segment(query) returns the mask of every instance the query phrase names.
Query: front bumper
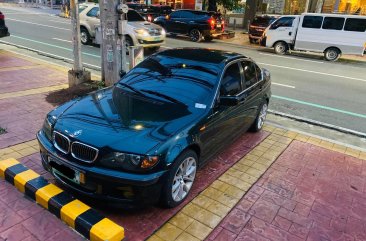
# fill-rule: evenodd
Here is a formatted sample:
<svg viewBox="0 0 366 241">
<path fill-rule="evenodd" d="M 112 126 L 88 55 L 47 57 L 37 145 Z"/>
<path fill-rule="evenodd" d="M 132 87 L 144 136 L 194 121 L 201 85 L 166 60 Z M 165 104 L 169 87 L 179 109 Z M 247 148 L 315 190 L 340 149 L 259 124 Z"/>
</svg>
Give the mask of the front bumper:
<svg viewBox="0 0 366 241">
<path fill-rule="evenodd" d="M 148 48 L 149 47 L 157 47 L 163 45 L 165 42 L 165 37 L 164 35 L 156 36 L 141 36 L 137 35 L 137 45 L 140 46 Z"/>
<path fill-rule="evenodd" d="M 8 29 L 5 25 L 5 27 L 0 28 L 0 37 L 3 37 L 10 36 L 10 32 L 9 34 Z"/>
<path fill-rule="evenodd" d="M 108 205 L 116 206 L 133 207 L 146 204 L 151 204 L 156 203 L 159 199 L 165 177 L 166 171 L 149 174 L 133 174 L 109 169 L 105 168 L 87 165 L 83 165 L 68 160 L 59 153 L 41 131 L 37 133 L 37 138 L 39 143 L 42 162 L 44 168 L 48 171 L 55 177 L 57 181 L 70 190 L 98 201 L 99 200 L 108 201 Z M 75 170 L 83 174 L 86 181 L 82 184 L 78 184 L 57 173 L 62 173 L 64 169 L 71 170 Z"/>
</svg>

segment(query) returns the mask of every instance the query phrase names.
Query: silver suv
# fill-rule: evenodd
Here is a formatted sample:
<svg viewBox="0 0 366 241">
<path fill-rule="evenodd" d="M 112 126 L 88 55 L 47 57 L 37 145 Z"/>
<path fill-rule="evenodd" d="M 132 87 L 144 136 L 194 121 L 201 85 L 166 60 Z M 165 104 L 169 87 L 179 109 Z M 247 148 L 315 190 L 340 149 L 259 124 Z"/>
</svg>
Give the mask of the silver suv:
<svg viewBox="0 0 366 241">
<path fill-rule="evenodd" d="M 126 47 L 133 46 L 141 46 L 145 48 L 149 48 L 155 50 L 159 49 L 160 46 L 165 43 L 166 34 L 164 29 L 158 25 L 148 22 L 138 13 L 135 10 L 129 9 L 127 15 L 126 42 Z M 81 4 L 79 8 L 81 39 L 81 44 L 88 44 L 92 43 L 95 37 L 95 31 L 96 27 L 100 26 L 99 11 L 99 4 L 88 3 L 86 4 Z"/>
</svg>

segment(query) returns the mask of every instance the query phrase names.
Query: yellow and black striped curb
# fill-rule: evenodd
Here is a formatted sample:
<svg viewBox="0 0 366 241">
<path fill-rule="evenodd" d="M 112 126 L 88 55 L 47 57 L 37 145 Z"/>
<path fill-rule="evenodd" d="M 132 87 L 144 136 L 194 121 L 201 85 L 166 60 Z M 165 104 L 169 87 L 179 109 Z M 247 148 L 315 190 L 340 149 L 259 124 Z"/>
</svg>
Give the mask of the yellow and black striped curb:
<svg viewBox="0 0 366 241">
<path fill-rule="evenodd" d="M 104 240 L 113 241 L 121 241 L 124 237 L 124 228 L 118 225 L 109 219 L 104 217 L 95 210 L 62 190 L 55 185 L 50 183 L 40 175 L 24 166 L 15 159 L 12 158 L 0 161 L 0 177 L 13 185 L 20 191 L 35 201 L 43 207 L 48 210 L 85 237 L 93 241 L 100 241 Z"/>
</svg>

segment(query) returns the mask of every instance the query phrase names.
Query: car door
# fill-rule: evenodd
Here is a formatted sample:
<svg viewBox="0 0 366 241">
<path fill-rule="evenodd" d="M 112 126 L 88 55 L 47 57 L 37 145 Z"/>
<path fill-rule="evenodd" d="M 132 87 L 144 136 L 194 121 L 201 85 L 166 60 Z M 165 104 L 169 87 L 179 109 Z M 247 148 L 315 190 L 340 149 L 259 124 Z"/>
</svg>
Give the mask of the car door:
<svg viewBox="0 0 366 241">
<path fill-rule="evenodd" d="M 90 35 L 94 37 L 95 35 L 95 27 L 100 25 L 99 12 L 99 7 L 93 7 L 90 11 L 86 13 L 85 23 L 89 26 L 90 30 Z"/>
<path fill-rule="evenodd" d="M 287 43 L 293 43 L 294 39 L 295 39 L 296 31 L 297 19 L 293 16 L 286 16 L 280 18 L 269 26 L 267 33 L 268 38 L 267 41 L 268 42 L 267 46 L 272 47 L 273 44 L 278 41 L 284 41 Z"/>
<path fill-rule="evenodd" d="M 202 147 L 202 156 L 206 159 L 213 156 L 215 154 L 230 143 L 240 133 L 244 126 L 244 117 L 241 112 L 241 105 L 227 106 L 220 104 L 219 100 L 220 96 L 229 96 L 233 97 L 241 95 L 243 82 L 242 77 L 242 68 L 239 62 L 234 62 L 226 68 L 225 72 L 221 80 L 218 97 L 213 107 L 205 125 L 205 129 L 201 134 L 200 138 Z"/>
<path fill-rule="evenodd" d="M 180 16 L 182 11 L 176 11 L 172 13 L 171 13 L 167 19 L 166 18 L 165 27 L 167 32 L 176 33 L 177 33 L 178 29 L 178 25 L 180 20 Z"/>
<path fill-rule="evenodd" d="M 242 102 L 239 104 L 245 120 L 244 123 L 245 123 L 244 130 L 247 130 L 251 126 L 255 119 L 257 115 L 259 107 L 263 100 L 263 96 L 262 91 L 263 85 L 260 68 L 251 60 L 245 60 L 240 62 L 243 69 L 244 84 Z"/>
</svg>

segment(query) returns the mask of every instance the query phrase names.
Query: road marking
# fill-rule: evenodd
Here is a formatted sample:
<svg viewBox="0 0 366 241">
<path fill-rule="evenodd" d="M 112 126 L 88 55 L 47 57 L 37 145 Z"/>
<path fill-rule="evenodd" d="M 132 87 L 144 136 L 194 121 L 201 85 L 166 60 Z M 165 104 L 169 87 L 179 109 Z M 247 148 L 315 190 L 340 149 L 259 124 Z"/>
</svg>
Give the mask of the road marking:
<svg viewBox="0 0 366 241">
<path fill-rule="evenodd" d="M 283 84 L 272 82 L 273 85 L 276 85 L 289 88 L 295 88 L 295 86 L 294 86 Z"/>
<path fill-rule="evenodd" d="M 52 47 L 61 49 L 66 50 L 71 52 L 74 50 L 67 48 L 63 47 L 52 44 L 46 43 L 39 41 L 26 38 L 14 35 L 10 36 L 12 37 L 25 40 L 32 42 L 41 44 Z M 100 57 L 99 55 L 96 55 L 88 53 L 82 52 L 83 55 L 86 55 L 97 58 L 101 58 Z"/>
<path fill-rule="evenodd" d="M 331 107 L 321 105 L 308 102 L 290 98 L 281 96 L 273 95 L 272 96 L 273 98 L 278 99 L 284 100 L 304 105 L 311 106 L 317 108 L 331 111 L 349 115 L 352 116 L 363 118 L 365 118 L 366 120 L 366 115 L 343 110 Z"/>
<path fill-rule="evenodd" d="M 71 24 L 71 22 L 69 21 L 66 22 L 57 20 L 53 20 L 47 19 L 47 21 L 59 23 L 64 24 Z"/>
<path fill-rule="evenodd" d="M 300 59 L 292 57 L 283 56 L 271 54 L 261 53 L 258 54 L 263 55 L 274 57 L 283 58 L 296 60 L 309 62 L 320 63 L 324 63 L 323 61 L 309 60 L 304 59 Z"/>
<path fill-rule="evenodd" d="M 29 24 L 41 26 L 46 27 L 57 29 L 69 31 L 71 31 L 71 29 L 69 29 L 58 27 L 53 26 L 49 25 L 35 23 L 21 20 L 14 19 L 10 18 L 6 18 L 7 22 L 8 20 L 13 21 L 20 22 Z"/>
<path fill-rule="evenodd" d="M 284 66 L 277 65 L 265 63 L 257 62 L 259 64 L 270 66 L 274 67 L 287 69 L 299 71 L 304 72 L 312 73 L 321 75 L 325 75 L 335 77 L 348 79 L 362 81 L 362 82 L 366 82 L 366 79 L 363 79 L 346 76 L 338 75 L 334 74 L 326 73 L 315 71 L 303 69 L 295 68 Z"/>
<path fill-rule="evenodd" d="M 75 61 L 72 59 L 57 55 L 42 51 L 27 47 L 22 45 L 16 44 L 11 43 L 6 41 L 0 40 L 0 43 L 8 44 L 14 46 L 35 52 L 45 56 L 52 57 L 66 61 L 70 62 L 68 63 L 72 63 Z M 9 50 L 7 50 L 7 51 L 24 56 L 38 60 L 49 63 L 49 61 L 48 61 L 30 56 L 13 51 Z M 83 65 L 92 67 L 96 68 L 100 70 L 101 68 L 101 67 L 96 65 L 85 63 L 83 63 Z M 62 67 L 66 67 L 61 65 L 53 63 L 51 64 L 57 65 Z"/>
<path fill-rule="evenodd" d="M 68 40 L 61 39 L 57 38 L 52 38 L 52 39 L 64 42 L 72 43 L 72 41 Z"/>
</svg>

